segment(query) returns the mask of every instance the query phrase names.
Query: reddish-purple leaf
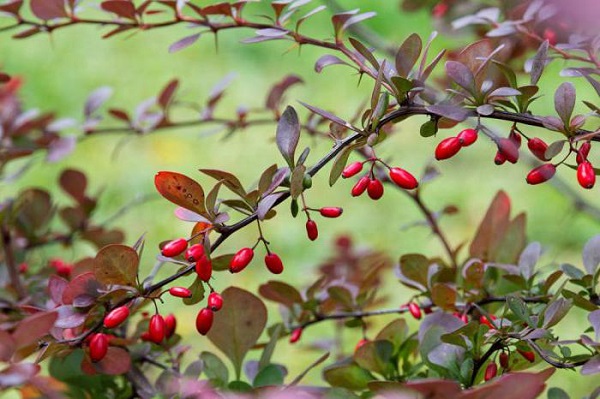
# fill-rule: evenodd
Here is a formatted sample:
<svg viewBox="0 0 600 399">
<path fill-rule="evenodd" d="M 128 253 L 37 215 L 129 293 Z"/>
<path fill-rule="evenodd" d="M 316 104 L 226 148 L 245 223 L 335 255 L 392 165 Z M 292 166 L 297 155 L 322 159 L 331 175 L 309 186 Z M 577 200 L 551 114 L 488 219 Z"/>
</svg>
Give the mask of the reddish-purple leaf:
<svg viewBox="0 0 600 399">
<path fill-rule="evenodd" d="M 53 311 L 49 312 L 42 312 L 31 315 L 20 321 L 12 335 L 15 341 L 16 348 L 21 348 L 37 342 L 37 340 L 49 334 L 50 330 L 53 326 L 58 317 L 57 313 Z"/>
<path fill-rule="evenodd" d="M 179 79 L 173 79 L 167 84 L 160 94 L 158 98 L 158 103 L 163 109 L 167 108 L 171 101 L 179 85 Z"/>
<path fill-rule="evenodd" d="M 290 167 L 294 166 L 294 155 L 300 136 L 300 125 L 297 114 L 294 108 L 290 106 L 288 106 L 281 116 L 277 126 L 276 135 L 276 141 L 280 152 Z"/>
<path fill-rule="evenodd" d="M 49 20 L 57 18 L 63 18 L 68 16 L 65 7 L 64 0 L 31 0 L 30 5 L 31 10 L 34 15 L 39 18 L 43 20 Z"/>
<path fill-rule="evenodd" d="M 522 399 L 535 399 L 544 391 L 546 386 L 545 382 L 556 370 L 552 368 L 536 373 L 507 373 L 492 381 L 473 389 L 465 391 L 462 395 L 457 397 L 461 399 L 504 399 L 508 397 L 512 397 Z"/>
<path fill-rule="evenodd" d="M 536 54 L 533 59 L 530 73 L 531 75 L 531 85 L 536 85 L 540 78 L 546 64 L 547 60 L 547 53 L 549 45 L 548 39 L 540 45 L 540 46 Z"/>
<path fill-rule="evenodd" d="M 349 28 L 350 26 L 371 18 L 375 16 L 377 14 L 374 12 L 366 12 L 366 13 L 355 15 L 348 18 L 344 21 L 342 26 L 338 33 L 340 33 Z"/>
<path fill-rule="evenodd" d="M 13 38 L 17 39 L 21 39 L 33 36 L 34 35 L 41 32 L 41 28 L 37 26 L 30 28 L 20 32 L 12 36 Z"/>
<path fill-rule="evenodd" d="M 500 191 L 493 200 L 487 212 L 479 226 L 474 238 L 469 248 L 470 256 L 476 258 L 482 259 L 484 261 L 491 260 L 495 260 L 496 250 L 507 230 L 509 226 L 510 209 L 511 207 L 510 199 L 504 191 Z"/>
<path fill-rule="evenodd" d="M 575 104 L 576 96 L 575 88 L 572 83 L 568 82 L 563 82 L 556 91 L 554 97 L 554 101 L 555 109 L 558 115 L 559 115 L 565 126 L 569 126 L 571 117 L 574 109 Z"/>
<path fill-rule="evenodd" d="M 72 304 L 74 299 L 78 296 L 85 294 L 96 297 L 100 295 L 100 291 L 102 287 L 98 280 L 96 278 L 93 272 L 85 272 L 75 277 L 63 291 L 62 303 L 67 304 Z"/>
<path fill-rule="evenodd" d="M 113 346 L 109 346 L 106 356 L 99 362 L 91 364 L 94 369 L 102 374 L 113 375 L 119 375 L 127 373 L 131 368 L 131 357 L 125 349 Z"/>
<path fill-rule="evenodd" d="M 137 276 L 139 263 L 139 257 L 137 252 L 129 246 L 117 244 L 113 244 L 103 247 L 97 254 L 94 260 L 94 273 L 99 282 L 103 284 L 113 284 L 135 286 L 137 280 Z"/>
<path fill-rule="evenodd" d="M 220 3 L 203 7 L 201 10 L 201 14 L 204 16 L 213 15 L 217 15 L 232 16 L 232 4 L 225 2 Z"/>
<path fill-rule="evenodd" d="M 0 5 L 0 11 L 6 13 L 11 14 L 18 17 L 20 9 L 24 1 L 20 0 L 16 0 L 5 4 Z"/>
<path fill-rule="evenodd" d="M 458 122 L 465 120 L 469 116 L 469 111 L 457 105 L 440 103 L 432 105 L 426 107 L 427 110 L 436 114 Z"/>
<path fill-rule="evenodd" d="M 123 110 L 119 109 L 115 109 L 113 108 L 108 110 L 109 114 L 115 118 L 126 122 L 129 123 L 131 122 L 130 118 L 127 112 Z"/>
<path fill-rule="evenodd" d="M 88 97 L 85 104 L 84 110 L 84 114 L 86 118 L 92 115 L 97 109 L 101 107 L 103 103 L 109 99 L 112 95 L 113 91 L 110 87 L 105 86 L 95 90 Z"/>
<path fill-rule="evenodd" d="M 457 84 L 468 92 L 473 94 L 475 91 L 475 81 L 474 76 L 472 72 L 468 67 L 461 63 L 456 61 L 447 61 L 445 66 L 447 75 Z"/>
<path fill-rule="evenodd" d="M 299 76 L 293 75 L 288 75 L 281 81 L 273 86 L 267 97 L 266 102 L 266 108 L 273 110 L 277 110 L 280 104 L 284 94 L 290 87 L 294 85 L 299 83 L 303 83 L 303 80 Z"/>
<path fill-rule="evenodd" d="M 196 33 L 196 34 L 191 35 L 183 38 L 174 43 L 169 46 L 169 53 L 173 53 L 181 50 L 192 45 L 193 44 L 199 39 L 201 35 L 200 33 Z"/>
<path fill-rule="evenodd" d="M 326 67 L 332 65 L 340 64 L 341 65 L 349 65 L 348 63 L 333 55 L 325 55 L 321 57 L 316 61 L 314 68 L 317 73 L 319 73 Z"/>
<path fill-rule="evenodd" d="M 360 132 L 360 130 L 349 123 L 334 115 L 328 112 L 316 107 L 307 104 L 303 102 L 299 101 L 301 104 L 307 108 L 312 112 L 321 116 L 326 119 L 345 127 L 356 132 Z"/>
<path fill-rule="evenodd" d="M 155 176 L 155 186 L 159 193 L 165 198 L 175 204 L 202 215 L 206 215 L 205 204 L 205 197 L 204 192 L 200 184 L 185 175 L 176 172 L 160 171 Z"/>
<path fill-rule="evenodd" d="M 5 362 L 9 360 L 12 356 L 15 350 L 16 346 L 14 338 L 5 330 L 0 330 L 0 361 Z"/>
<path fill-rule="evenodd" d="M 85 193 L 87 186 L 87 179 L 84 173 L 78 170 L 72 169 L 65 169 L 61 174 L 59 178 L 59 183 L 62 189 L 77 201 L 80 203 L 85 199 Z"/>
<path fill-rule="evenodd" d="M 58 305 L 62 303 L 63 293 L 68 285 L 68 281 L 54 274 L 49 277 L 48 282 L 48 291 L 53 302 Z"/>
<path fill-rule="evenodd" d="M 403 42 L 396 54 L 395 61 L 396 70 L 399 76 L 406 78 L 414 66 L 422 50 L 422 39 L 415 33 L 413 33 Z"/>
<path fill-rule="evenodd" d="M 259 204 L 258 204 L 256 213 L 259 220 L 263 220 L 269 211 L 274 205 L 279 198 L 284 194 L 282 193 L 277 193 L 268 195 L 260 200 Z"/>
<path fill-rule="evenodd" d="M 67 328 L 75 328 L 80 326 L 84 323 L 88 313 L 77 311 L 72 305 L 65 305 L 59 307 L 54 310 L 58 313 L 58 318 L 55 323 L 55 327 L 66 329 Z"/>
<path fill-rule="evenodd" d="M 295 304 L 302 304 L 304 301 L 299 291 L 289 284 L 279 281 L 270 281 L 259 286 L 259 292 L 261 296 L 267 299 L 291 308 Z"/>
<path fill-rule="evenodd" d="M 136 20 L 136 9 L 134 4 L 129 0 L 108 0 L 101 3 L 101 8 L 106 11 L 116 14 L 121 17 L 133 20 Z"/>
</svg>

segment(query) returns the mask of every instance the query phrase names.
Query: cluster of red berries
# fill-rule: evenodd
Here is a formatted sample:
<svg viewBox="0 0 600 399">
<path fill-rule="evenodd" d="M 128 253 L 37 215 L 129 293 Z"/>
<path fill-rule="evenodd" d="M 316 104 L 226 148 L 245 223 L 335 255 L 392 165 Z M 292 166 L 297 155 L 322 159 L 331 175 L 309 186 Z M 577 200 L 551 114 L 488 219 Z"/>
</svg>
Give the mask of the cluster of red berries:
<svg viewBox="0 0 600 399">
<path fill-rule="evenodd" d="M 251 262 L 254 256 L 254 248 L 245 247 L 236 252 L 236 253 L 231 260 L 229 269 L 231 273 L 238 273 L 245 269 Z M 283 272 L 284 267 L 281 258 L 275 253 L 269 251 L 265 256 L 264 261 L 265 265 L 270 272 L 274 274 L 279 274 Z"/>
<path fill-rule="evenodd" d="M 197 316 L 196 321 L 196 328 L 199 333 L 203 335 L 207 334 L 212 326 L 214 317 L 214 312 L 218 311 L 222 308 L 223 304 L 223 300 L 220 294 L 213 291 L 209 294 L 207 302 L 207 307 L 200 310 Z"/>
<path fill-rule="evenodd" d="M 435 158 L 438 160 L 442 160 L 451 158 L 459 152 L 461 148 L 469 146 L 473 144 L 477 140 L 478 136 L 477 130 L 473 129 L 463 129 L 457 136 L 449 137 L 441 141 L 437 146 L 435 150 Z"/>
<path fill-rule="evenodd" d="M 307 208 L 304 210 L 308 211 L 310 210 L 319 212 L 321 216 L 328 218 L 336 218 L 342 215 L 343 209 L 339 207 L 324 207 L 319 209 L 313 209 Z M 309 240 L 314 241 L 318 238 L 318 227 L 316 222 L 309 216 L 305 226 L 307 234 Z"/>
<path fill-rule="evenodd" d="M 73 269 L 73 265 L 63 261 L 62 259 L 56 258 L 52 258 L 54 259 L 50 259 L 48 264 L 49 266 L 50 267 L 55 269 L 57 275 L 58 275 L 65 278 L 69 278 L 71 274 Z"/>
<path fill-rule="evenodd" d="M 162 255 L 166 257 L 173 257 L 178 256 L 184 253 L 184 258 L 191 263 L 195 263 L 195 269 L 199 277 L 202 281 L 207 282 L 211 279 L 213 270 L 212 263 L 205 251 L 203 244 L 197 244 L 191 245 L 188 249 L 188 241 L 184 238 L 180 238 L 171 241 L 164 246 L 161 251 Z"/>
<path fill-rule="evenodd" d="M 363 162 L 355 162 L 350 164 L 343 170 L 342 177 L 346 179 L 356 175 L 362 171 L 365 162 L 371 162 L 372 166 L 369 172 L 358 180 L 351 190 L 351 195 L 354 197 L 360 196 L 366 191 L 369 197 L 374 200 L 380 199 L 384 193 L 384 188 L 382 182 L 374 176 L 373 170 L 376 162 L 380 162 L 389 169 L 388 175 L 391 181 L 401 188 L 411 190 L 418 187 L 418 181 L 412 174 L 404 169 L 397 167 L 390 167 L 378 159 L 373 159 Z"/>
</svg>

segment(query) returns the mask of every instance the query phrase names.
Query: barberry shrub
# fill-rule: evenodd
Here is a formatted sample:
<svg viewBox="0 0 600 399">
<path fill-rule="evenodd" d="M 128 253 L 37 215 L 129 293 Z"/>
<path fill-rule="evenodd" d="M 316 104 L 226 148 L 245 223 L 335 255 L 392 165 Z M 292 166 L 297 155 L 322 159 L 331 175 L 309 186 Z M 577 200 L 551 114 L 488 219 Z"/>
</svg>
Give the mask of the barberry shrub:
<svg viewBox="0 0 600 399">
<path fill-rule="evenodd" d="M 29 76 L 8 64 L 0 74 L 0 179 L 5 189 L 0 196 L 0 304 L 0 389 L 27 398 L 95 397 L 194 398 L 249 396 L 327 398 L 393 397 L 428 398 L 568 398 L 570 394 L 600 396 L 592 377 L 570 385 L 561 377 L 574 370 L 584 376 L 600 373 L 600 302 L 598 291 L 600 236 L 572 237 L 556 229 L 554 244 L 578 246 L 581 256 L 568 255 L 565 262 L 549 260 L 541 243 L 528 240 L 526 212 L 515 215 L 506 184 L 541 185 L 567 202 L 591 224 L 600 218 L 593 191 L 597 173 L 593 147 L 600 130 L 600 36 L 597 26 L 600 9 L 594 1 L 513 0 L 509 1 L 403 0 L 382 16 L 372 11 L 340 10 L 336 1 L 289 0 L 256 2 L 36 0 L 6 0 L 0 3 L 0 34 L 24 47 L 38 37 L 67 40 L 58 32 L 95 27 L 104 39 L 114 39 L 185 26 L 191 29 L 168 47 L 170 53 L 193 51 L 209 34 L 235 48 L 266 42 L 262 48 L 310 50 L 285 56 L 303 59 L 320 51 L 313 70 L 318 74 L 358 75 L 357 109 L 349 111 L 326 103 L 318 84 L 310 89 L 310 101 L 288 101 L 289 90 L 305 81 L 293 71 L 283 71 L 265 95 L 264 105 L 221 111 L 228 78 L 216 85 L 199 105 L 185 98 L 186 89 L 177 77 L 132 110 L 107 103 L 113 91 L 105 86 L 92 92 L 83 103 L 83 121 L 28 108 L 20 93 Z M 183 128 L 217 126 L 229 140 L 217 148 L 219 157 L 228 157 L 239 134 L 260 126 L 265 144 L 251 158 L 278 160 L 269 165 L 242 164 L 237 155 L 224 171 L 206 162 L 201 151 L 186 159 L 201 175 L 175 170 L 153 170 L 140 185 L 154 188 L 164 200 L 138 225 L 168 224 L 157 237 L 128 237 L 112 223 L 145 200 L 133 197 L 111 217 L 101 217 L 106 195 L 92 194 L 86 174 L 74 166 L 62 171 L 53 190 L 18 183 L 25 175 L 44 172 L 42 165 L 62 160 L 95 137 L 142 137 Z M 474 205 L 492 201 L 486 210 L 468 211 L 479 218 L 474 229 L 451 230 L 440 221 L 469 207 L 442 203 L 429 192 L 446 179 L 442 192 L 455 199 L 473 177 L 480 195 L 484 178 L 497 194 Z M 425 227 L 440 246 L 423 245 L 423 254 L 400 242 L 408 236 L 395 227 L 389 253 L 366 246 L 365 230 L 381 236 L 396 218 L 412 230 L 397 193 L 417 209 Z M 396 43 L 377 34 L 378 20 L 398 26 L 414 16 L 430 22 L 445 35 L 443 46 L 432 28 L 425 39 L 414 32 Z M 565 218 L 540 201 L 529 203 L 531 215 L 543 209 L 543 231 Z M 123 167 L 118 176 L 105 176 L 107 182 L 132 186 Z M 226 31 L 243 31 L 242 45 L 227 41 Z M 303 248 L 293 253 L 318 265 L 312 269 L 291 256 L 292 246 Z M 269 227 L 283 219 L 285 234 L 271 234 Z M 290 354 L 306 354 L 306 364 L 292 363 Z M 332 240 L 335 225 L 352 231 Z M 202 63 L 219 62 L 219 52 L 202 59 Z M 494 179 L 512 172 L 520 181 Z M 319 247 L 330 256 L 319 264 Z M 535 192 L 540 187 L 525 187 L 520 193 Z M 255 290 L 246 275 L 259 280 Z M 495 165 L 489 176 L 482 164 Z M 59 79 L 68 81 L 74 68 Z M 152 270 L 143 264 L 155 259 Z M 176 219 L 166 217 L 174 207 Z M 401 295 L 385 295 L 390 288 Z"/>
</svg>

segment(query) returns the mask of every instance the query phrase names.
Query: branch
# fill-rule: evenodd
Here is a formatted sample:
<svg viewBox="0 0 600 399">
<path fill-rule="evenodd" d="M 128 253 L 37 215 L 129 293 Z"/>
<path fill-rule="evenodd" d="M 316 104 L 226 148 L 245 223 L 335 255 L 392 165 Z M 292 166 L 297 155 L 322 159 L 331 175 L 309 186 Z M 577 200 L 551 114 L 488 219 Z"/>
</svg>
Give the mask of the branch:
<svg viewBox="0 0 600 399">
<path fill-rule="evenodd" d="M 557 361 L 548 356 L 533 340 L 525 340 L 535 351 L 545 362 L 557 368 L 564 369 L 572 369 L 584 365 L 589 359 L 577 361 L 578 362 L 568 362 L 561 360 Z"/>
</svg>

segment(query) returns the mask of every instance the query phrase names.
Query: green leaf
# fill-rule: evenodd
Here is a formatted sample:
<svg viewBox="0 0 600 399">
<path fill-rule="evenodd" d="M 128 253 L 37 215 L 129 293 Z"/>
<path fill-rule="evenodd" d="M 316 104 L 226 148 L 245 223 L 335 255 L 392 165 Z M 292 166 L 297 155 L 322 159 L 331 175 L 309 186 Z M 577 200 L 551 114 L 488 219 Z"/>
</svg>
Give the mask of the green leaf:
<svg viewBox="0 0 600 399">
<path fill-rule="evenodd" d="M 270 364 L 265 367 L 261 369 L 254 379 L 253 384 L 254 388 L 262 387 L 278 385 L 282 385 L 284 381 L 284 375 L 282 371 L 281 367 L 277 366 L 273 364 Z"/>
<path fill-rule="evenodd" d="M 229 383 L 228 388 L 230 390 L 234 392 L 245 393 L 253 392 L 252 391 L 252 386 L 245 382 L 243 381 L 237 380 Z"/>
<path fill-rule="evenodd" d="M 200 354 L 200 358 L 203 363 L 203 371 L 213 386 L 218 387 L 224 387 L 227 385 L 229 378 L 229 374 L 228 370 L 226 366 L 220 358 L 210 352 L 205 351 Z"/>
<path fill-rule="evenodd" d="M 332 186 L 335 184 L 341 175 L 347 163 L 348 159 L 350 155 L 356 148 L 361 148 L 364 144 L 364 140 L 360 140 L 349 146 L 344 148 L 337 156 L 333 162 L 329 177 L 329 185 Z"/>
<path fill-rule="evenodd" d="M 383 340 L 378 340 L 376 341 L 370 341 L 364 344 L 358 349 L 354 355 L 355 362 L 361 367 L 372 372 L 377 373 L 385 377 L 387 375 L 394 369 L 391 361 L 394 350 L 394 346 L 391 341 Z"/>
<path fill-rule="evenodd" d="M 408 326 L 405 320 L 400 318 L 393 321 L 388 324 L 379 332 L 375 338 L 376 341 L 382 340 L 386 340 L 390 342 L 394 345 L 394 351 L 398 350 L 402 344 L 408 336 L 409 330 Z"/>
<path fill-rule="evenodd" d="M 428 270 L 430 262 L 424 255 L 418 254 L 405 254 L 400 259 L 400 270 L 402 277 L 402 282 L 414 287 L 422 291 L 426 291 L 428 283 Z"/>
<path fill-rule="evenodd" d="M 174 172 L 162 171 L 155 174 L 155 187 L 162 196 L 173 203 L 187 209 L 202 215 L 206 215 L 205 202 L 205 196 L 202 187 L 194 180 L 182 174 Z"/>
<path fill-rule="evenodd" d="M 368 382 L 375 379 L 368 371 L 360 367 L 355 363 L 343 364 L 345 363 L 339 364 L 340 363 L 324 368 L 323 375 L 324 379 L 332 386 L 346 388 L 353 391 L 366 390 Z"/>
<path fill-rule="evenodd" d="M 259 338 L 266 324 L 267 316 L 266 307 L 260 299 L 249 292 L 236 287 L 230 287 L 222 292 L 223 302 L 223 307 L 220 311 L 215 313 L 213 325 L 207 335 L 211 342 L 225 354 L 231 361 L 239 378 L 243 361 L 247 353 L 255 344 Z"/>
<path fill-rule="evenodd" d="M 548 399 L 570 399 L 569 395 L 563 390 L 561 388 L 553 387 L 548 390 Z"/>
<path fill-rule="evenodd" d="M 509 307 L 518 320 L 526 322 L 528 325 L 533 327 L 534 325 L 531 319 L 529 309 L 526 304 L 521 298 L 513 296 L 508 296 L 506 300 Z"/>
<path fill-rule="evenodd" d="M 290 189 L 292 198 L 294 199 L 298 198 L 305 188 L 303 184 L 306 167 L 303 165 L 298 165 L 293 169 L 291 179 L 291 185 Z"/>
<path fill-rule="evenodd" d="M 265 346 L 261 355 L 258 366 L 259 370 L 267 366 L 270 362 L 274 351 L 280 336 L 283 329 L 283 324 L 276 324 L 272 330 L 270 329 L 267 331 L 270 333 L 271 337 L 269 341 Z"/>
<path fill-rule="evenodd" d="M 205 296 L 205 290 L 204 285 L 202 281 L 198 276 L 194 281 L 188 288 L 192 292 L 192 296 L 189 298 L 184 298 L 182 302 L 186 305 L 191 305 L 196 304 L 203 300 Z"/>
<path fill-rule="evenodd" d="M 294 108 L 289 105 L 282 114 L 277 126 L 276 135 L 276 142 L 280 152 L 290 167 L 291 170 L 294 166 L 294 154 L 299 141 L 300 133 L 300 125 L 297 114 Z"/>
<path fill-rule="evenodd" d="M 136 251 L 132 248 L 124 245 L 117 244 L 114 244 L 103 247 L 97 254 L 94 260 L 94 272 L 97 280 L 103 284 L 112 284 L 134 286 L 136 285 L 137 275 L 139 263 L 139 257 Z"/>
<path fill-rule="evenodd" d="M 420 135 L 423 137 L 429 137 L 433 136 L 437 133 L 438 129 L 437 122 L 434 120 L 429 120 L 427 121 L 421 125 L 420 130 Z"/>
</svg>

